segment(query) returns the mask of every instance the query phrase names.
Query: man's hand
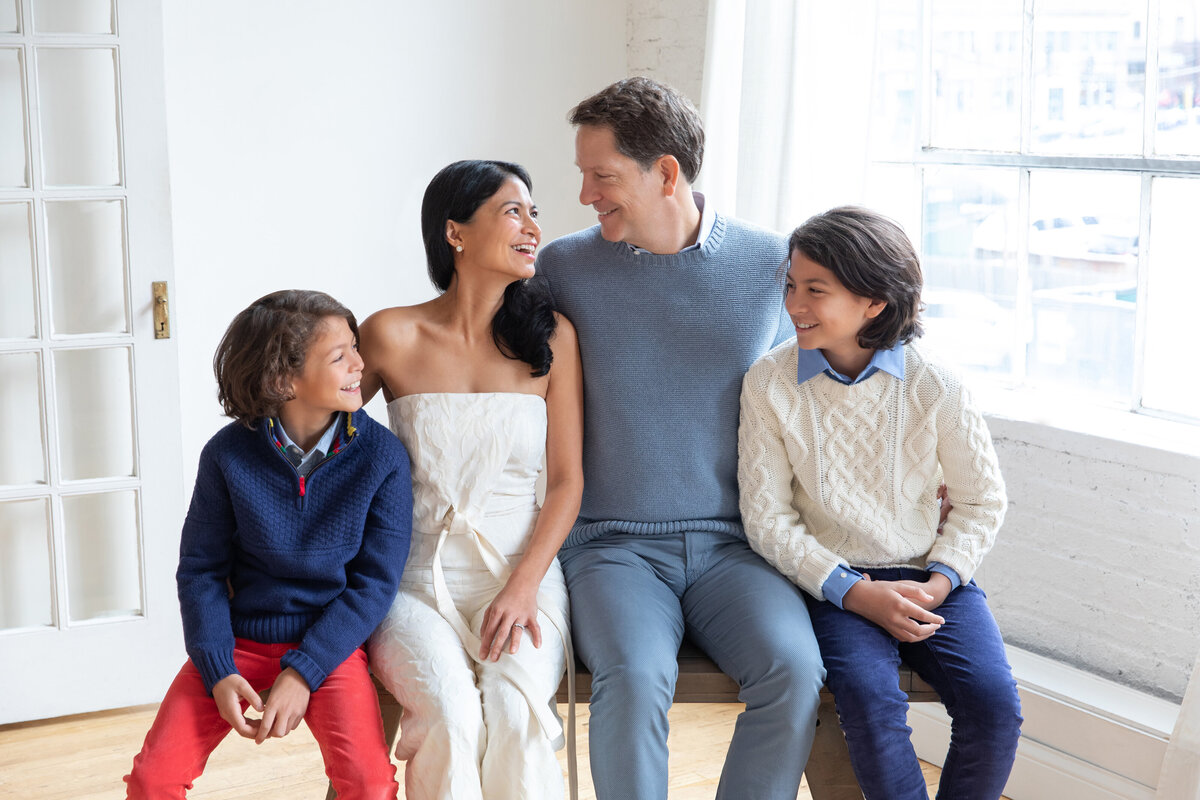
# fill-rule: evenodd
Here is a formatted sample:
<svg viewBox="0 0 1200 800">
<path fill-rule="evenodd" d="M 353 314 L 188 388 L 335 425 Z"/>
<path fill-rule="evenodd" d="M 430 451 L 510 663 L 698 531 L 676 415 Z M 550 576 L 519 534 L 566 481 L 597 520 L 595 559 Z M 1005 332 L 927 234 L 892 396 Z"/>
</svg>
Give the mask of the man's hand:
<svg viewBox="0 0 1200 800">
<path fill-rule="evenodd" d="M 288 667 L 282 671 L 271 688 L 255 738 L 256 743 L 261 744 L 268 737 L 282 738 L 295 729 L 303 718 L 310 698 L 311 692 L 306 682 L 295 669 Z"/>
<path fill-rule="evenodd" d="M 213 686 L 212 695 L 221 717 L 240 735 L 246 738 L 255 738 L 260 728 L 260 721 L 256 719 L 249 719 L 244 716 L 240 702 L 244 700 L 257 711 L 263 711 L 263 701 L 241 674 L 231 673 Z"/>
<path fill-rule="evenodd" d="M 922 584 L 911 581 L 872 581 L 869 575 L 864 575 L 864 579 L 855 583 L 843 597 L 843 608 L 858 614 L 880 626 L 899 641 L 911 643 L 921 641 L 933 635 L 944 622 L 943 618 L 924 608 L 923 604 L 935 602 L 935 597 L 924 589 Z"/>
</svg>

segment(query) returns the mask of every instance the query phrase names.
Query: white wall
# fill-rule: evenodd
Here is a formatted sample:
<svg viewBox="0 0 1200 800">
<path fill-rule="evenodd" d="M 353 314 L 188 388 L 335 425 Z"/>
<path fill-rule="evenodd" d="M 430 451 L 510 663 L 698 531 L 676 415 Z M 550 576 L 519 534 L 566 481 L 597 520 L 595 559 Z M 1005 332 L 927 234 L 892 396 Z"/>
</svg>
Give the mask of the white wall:
<svg viewBox="0 0 1200 800">
<path fill-rule="evenodd" d="M 686 96 L 699 108 L 701 103 L 702 82 L 709 0 L 632 0 L 628 11 L 627 32 L 628 70 L 630 75 L 645 75 L 668 84 Z"/>
<path fill-rule="evenodd" d="M 175 251 L 175 330 L 179 338 L 186 497 L 201 446 L 223 421 L 216 403 L 210 359 L 223 330 L 234 315 L 260 295 L 279 288 L 314 288 L 329 292 L 362 317 L 382 307 L 431 298 L 419 232 L 419 205 L 425 185 L 438 168 L 459 158 L 487 157 L 518 161 L 530 169 L 547 239 L 595 222 L 577 202 L 578 181 L 567 111 L 573 104 L 626 73 L 626 8 L 624 2 L 598 4 L 532 0 L 518 5 L 449 0 L 429 3 L 358 0 L 336 4 L 311 0 L 168 0 L 164 13 L 164 49 Z"/>
</svg>

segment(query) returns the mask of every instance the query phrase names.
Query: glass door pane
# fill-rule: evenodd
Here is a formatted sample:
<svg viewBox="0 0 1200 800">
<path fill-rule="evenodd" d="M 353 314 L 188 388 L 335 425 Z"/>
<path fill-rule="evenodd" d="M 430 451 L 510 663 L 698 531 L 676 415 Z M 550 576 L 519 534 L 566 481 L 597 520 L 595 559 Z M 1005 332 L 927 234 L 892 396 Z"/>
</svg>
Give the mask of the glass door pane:
<svg viewBox="0 0 1200 800">
<path fill-rule="evenodd" d="M 110 34 L 115 32 L 112 0 L 33 0 L 33 13 L 34 29 L 36 33 Z"/>
<path fill-rule="evenodd" d="M 55 334 L 123 333 L 129 330 L 125 289 L 126 283 L 123 204 L 118 200 L 49 201 L 45 204 L 53 326 Z"/>
<path fill-rule="evenodd" d="M 141 599 L 137 513 L 137 495 L 133 490 L 64 496 L 62 500 L 70 621 L 75 622 L 141 614 Z"/>
<path fill-rule="evenodd" d="M 35 270 L 33 258 L 31 204 L 24 202 L 0 203 L 0 301 L 0 339 L 28 339 L 37 336 L 37 295 L 35 289 Z"/>
<path fill-rule="evenodd" d="M 40 354 L 35 352 L 0 353 L 0 418 L 6 421 L 5 429 L 4 446 L 0 448 L 0 486 L 16 486 L 32 484 L 43 484 L 47 482 L 45 452 L 43 441 L 44 420 L 42 408 Z"/>
<path fill-rule="evenodd" d="M 25 188 L 29 186 L 29 173 L 25 129 L 24 79 L 23 75 L 22 52 L 19 48 L 0 48 L 0 188 Z"/>
<path fill-rule="evenodd" d="M 113 186 L 122 184 L 119 147 L 115 62 L 116 50 L 111 48 L 38 47 L 36 56 L 40 102 L 41 134 L 45 183 L 52 186 Z"/>
<path fill-rule="evenodd" d="M 54 625 L 49 501 L 45 497 L 0 503 L 0 630 Z"/>
<path fill-rule="evenodd" d="M 62 477 L 66 481 L 134 476 L 130 350 L 123 347 L 58 350 L 54 354 L 56 402 Z"/>
</svg>

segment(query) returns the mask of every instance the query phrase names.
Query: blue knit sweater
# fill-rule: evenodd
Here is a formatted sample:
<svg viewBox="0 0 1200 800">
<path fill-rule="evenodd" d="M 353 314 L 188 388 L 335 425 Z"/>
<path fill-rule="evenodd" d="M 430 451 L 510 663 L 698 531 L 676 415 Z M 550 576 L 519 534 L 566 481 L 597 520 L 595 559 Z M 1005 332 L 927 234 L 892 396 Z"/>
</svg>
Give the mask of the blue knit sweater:
<svg viewBox="0 0 1200 800">
<path fill-rule="evenodd" d="M 318 464 L 304 481 L 275 444 L 264 422 L 252 430 L 236 422 L 228 425 L 211 438 L 202 451 L 195 488 L 182 533 L 177 580 L 187 651 L 210 692 L 217 681 L 236 672 L 233 656 L 234 636 L 264 643 L 299 643 L 281 658 L 281 668 L 293 667 L 315 691 L 329 673 L 361 646 L 391 606 L 408 552 L 413 513 L 408 453 L 396 437 L 361 410 L 352 414 L 350 427 L 341 432 L 342 448 Z M 226 579 L 234 592 L 230 599 Z"/>
<path fill-rule="evenodd" d="M 564 546 L 573 546 L 610 532 L 653 534 L 693 531 L 721 531 L 744 539 L 738 508 L 737 443 L 740 386 L 745 372 L 759 356 L 794 333 L 783 307 L 779 270 L 787 255 L 786 240 L 776 234 L 718 214 L 712 231 L 700 248 L 668 256 L 634 252 L 625 243 L 604 241 L 597 226 L 550 242 L 539 255 L 538 269 L 549 286 L 559 310 L 573 322 L 578 332 L 585 384 L 584 491 L 580 516 Z"/>
</svg>

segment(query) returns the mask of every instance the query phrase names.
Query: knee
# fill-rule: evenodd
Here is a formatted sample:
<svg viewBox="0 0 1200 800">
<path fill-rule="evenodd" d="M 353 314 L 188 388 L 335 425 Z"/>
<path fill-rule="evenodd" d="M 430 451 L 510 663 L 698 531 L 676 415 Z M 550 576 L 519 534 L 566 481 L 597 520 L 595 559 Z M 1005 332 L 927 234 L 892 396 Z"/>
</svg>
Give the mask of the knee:
<svg viewBox="0 0 1200 800">
<path fill-rule="evenodd" d="M 656 664 L 641 660 L 624 661 L 599 669 L 592 675 L 592 705 L 616 704 L 626 708 L 628 713 L 639 716 L 665 715 L 671 705 L 677 676 L 676 660 L 671 659 L 668 664 Z"/>
<path fill-rule="evenodd" d="M 1000 674 L 981 676 L 972 687 L 967 697 L 962 698 L 951 708 L 947 708 L 953 719 L 953 725 L 956 732 L 960 731 L 972 741 L 987 741 L 991 747 L 1002 750 L 1015 748 L 1020 735 L 1022 720 L 1020 701 L 1015 682 L 1008 671 Z"/>
<path fill-rule="evenodd" d="M 776 699 L 795 708 L 797 712 L 815 711 L 820 692 L 825 683 L 826 674 L 816 642 L 807 647 L 801 642 L 789 642 L 772 652 L 759 655 L 760 665 L 741 685 L 742 697 L 748 706 Z"/>
</svg>

